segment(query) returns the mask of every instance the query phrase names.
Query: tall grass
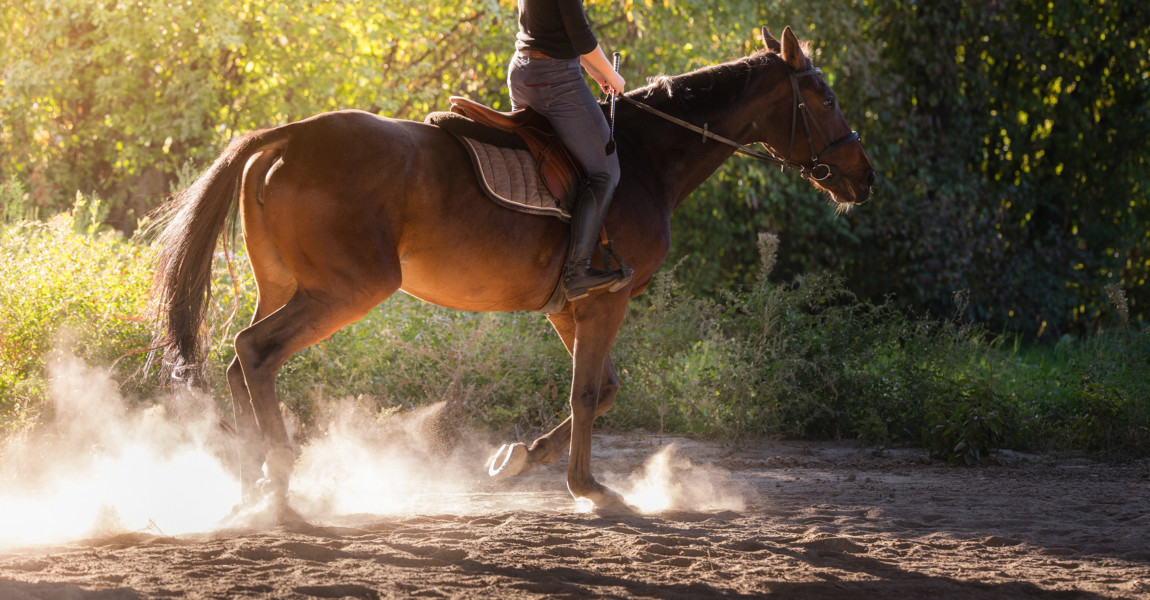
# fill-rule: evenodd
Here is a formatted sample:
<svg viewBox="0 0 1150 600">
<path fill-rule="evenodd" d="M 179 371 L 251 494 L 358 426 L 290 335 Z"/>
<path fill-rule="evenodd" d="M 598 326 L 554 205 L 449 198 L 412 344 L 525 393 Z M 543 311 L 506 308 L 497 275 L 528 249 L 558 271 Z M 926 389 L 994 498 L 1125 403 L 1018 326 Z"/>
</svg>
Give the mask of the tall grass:
<svg viewBox="0 0 1150 600">
<path fill-rule="evenodd" d="M 969 323 L 904 314 L 890 304 L 857 302 L 836 277 L 822 274 L 807 275 L 785 285 L 768 281 L 777 242 L 773 236 L 760 236 L 763 271 L 753 288 L 716 299 L 700 299 L 681 292 L 671 271 L 663 274 L 645 300 L 637 303 L 615 350 L 625 377 L 625 398 L 607 419 L 615 425 L 715 435 L 730 439 L 776 436 L 811 438 L 852 438 L 876 449 L 895 444 L 918 444 L 947 459 L 975 463 L 997 448 L 1095 451 L 1119 457 L 1150 454 L 1150 331 L 1132 331 L 1123 323 L 1083 341 L 1066 338 L 1056 347 L 1022 348 Z"/>
<path fill-rule="evenodd" d="M 760 238 L 763 267 L 755 285 L 715 298 L 696 298 L 677 285 L 674 267 L 664 270 L 642 299 L 634 300 L 613 354 L 623 385 L 616 407 L 601 420 L 607 428 L 705 435 L 733 441 L 770 437 L 855 440 L 877 449 L 897 444 L 920 445 L 949 460 L 976 462 L 999 448 L 1094 452 L 1116 457 L 1150 456 L 1150 333 L 1122 323 L 1085 340 L 1066 338 L 1056 346 L 1024 347 L 963 322 L 904 314 L 891 305 L 856 301 L 835 276 L 813 274 L 782 285 L 768 279 L 777 244 L 771 235 Z M 445 310 L 399 294 L 357 322 L 289 360 L 276 383 L 282 400 L 306 431 L 333 400 L 351 399 L 380 416 L 444 400 L 453 424 L 483 427 L 500 435 L 529 439 L 566 415 L 571 361 L 544 316 L 529 313 L 485 314 Z M 53 352 L 71 352 L 91 364 L 111 366 L 128 399 L 145 398 L 159 389 L 154 369 L 147 362 L 153 326 L 140 318 L 151 277 L 148 246 L 98 228 L 99 204 L 80 197 L 74 210 L 45 222 L 10 220 L 0 228 L 0 429 L 8 435 L 46 419 L 47 362 Z M 213 290 L 209 383 L 225 411 L 229 410 L 224 370 L 233 355 L 230 339 L 251 318 L 256 288 L 243 257 L 220 253 Z"/>
</svg>

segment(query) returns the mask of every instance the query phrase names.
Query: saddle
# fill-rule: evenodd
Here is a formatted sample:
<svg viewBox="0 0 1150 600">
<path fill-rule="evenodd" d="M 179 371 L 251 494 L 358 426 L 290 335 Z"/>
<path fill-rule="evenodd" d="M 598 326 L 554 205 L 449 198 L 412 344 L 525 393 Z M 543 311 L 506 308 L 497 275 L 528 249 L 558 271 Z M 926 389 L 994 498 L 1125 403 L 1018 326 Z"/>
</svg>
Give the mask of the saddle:
<svg viewBox="0 0 1150 600">
<path fill-rule="evenodd" d="M 425 119 L 426 123 L 438 126 L 458 137 L 470 154 L 478 176 L 489 197 L 499 203 L 524 212 L 554 216 L 566 222 L 570 220 L 570 210 L 584 175 L 545 117 L 529 108 L 508 112 L 500 112 L 466 98 L 454 96 L 449 99 L 451 113 L 432 113 Z M 516 156 L 517 151 L 528 151 L 530 156 Z M 537 182 L 542 184 L 541 189 L 535 190 Z M 517 176 L 520 171 L 524 172 L 521 180 Z"/>
</svg>

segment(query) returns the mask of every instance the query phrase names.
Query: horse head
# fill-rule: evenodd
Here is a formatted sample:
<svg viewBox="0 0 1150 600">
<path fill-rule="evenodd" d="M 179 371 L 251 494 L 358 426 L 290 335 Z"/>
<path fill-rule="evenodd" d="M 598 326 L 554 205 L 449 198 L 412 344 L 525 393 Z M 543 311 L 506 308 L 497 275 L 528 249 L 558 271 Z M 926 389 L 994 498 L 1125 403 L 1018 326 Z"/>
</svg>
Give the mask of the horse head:
<svg viewBox="0 0 1150 600">
<path fill-rule="evenodd" d="M 788 69 L 789 84 L 778 85 L 777 81 L 766 93 L 768 106 L 762 117 L 777 125 L 772 127 L 757 123 L 754 129 L 763 132 L 764 139 L 757 139 L 787 166 L 797 169 L 817 188 L 827 192 L 842 207 L 866 202 L 873 193 L 875 171 L 858 138 L 841 111 L 833 91 L 818 69 L 813 66 L 796 36 L 788 26 L 784 30 L 781 42 L 772 36 L 765 26 L 761 29 L 766 54 L 779 56 Z M 789 128 L 776 126 L 787 122 L 791 123 Z"/>
</svg>

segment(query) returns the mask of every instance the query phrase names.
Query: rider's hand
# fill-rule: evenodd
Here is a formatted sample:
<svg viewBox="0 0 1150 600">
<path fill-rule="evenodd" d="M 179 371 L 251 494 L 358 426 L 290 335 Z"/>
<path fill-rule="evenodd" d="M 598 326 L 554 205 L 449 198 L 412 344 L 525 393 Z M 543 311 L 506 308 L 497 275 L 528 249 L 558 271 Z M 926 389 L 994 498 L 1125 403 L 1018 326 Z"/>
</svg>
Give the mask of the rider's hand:
<svg viewBox="0 0 1150 600">
<path fill-rule="evenodd" d="M 613 71 L 608 72 L 603 74 L 603 79 L 597 81 L 605 94 L 609 94 L 613 91 L 622 94 L 625 90 L 625 80 L 617 73 Z"/>
<path fill-rule="evenodd" d="M 580 57 L 581 63 L 600 86 L 605 94 L 609 94 L 613 91 L 622 94 L 625 90 L 625 81 L 614 69 L 612 65 L 607 59 L 601 46 L 597 46 L 594 50 Z"/>
</svg>

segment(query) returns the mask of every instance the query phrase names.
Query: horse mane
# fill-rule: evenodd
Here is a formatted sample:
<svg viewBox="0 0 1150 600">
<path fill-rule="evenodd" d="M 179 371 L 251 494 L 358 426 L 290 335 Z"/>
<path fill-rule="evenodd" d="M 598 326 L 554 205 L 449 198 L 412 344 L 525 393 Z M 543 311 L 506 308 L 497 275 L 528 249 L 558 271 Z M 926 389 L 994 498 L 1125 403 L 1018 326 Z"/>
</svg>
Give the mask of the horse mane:
<svg viewBox="0 0 1150 600">
<path fill-rule="evenodd" d="M 762 49 L 750 55 L 722 64 L 704 67 L 681 75 L 660 75 L 649 79 L 647 85 L 634 91 L 630 94 L 650 105 L 667 107 L 673 103 L 689 109 L 693 113 L 708 115 L 727 108 L 731 102 L 736 101 L 757 77 L 752 75 L 767 71 L 770 66 L 783 63 L 781 56 L 773 51 Z"/>
</svg>

